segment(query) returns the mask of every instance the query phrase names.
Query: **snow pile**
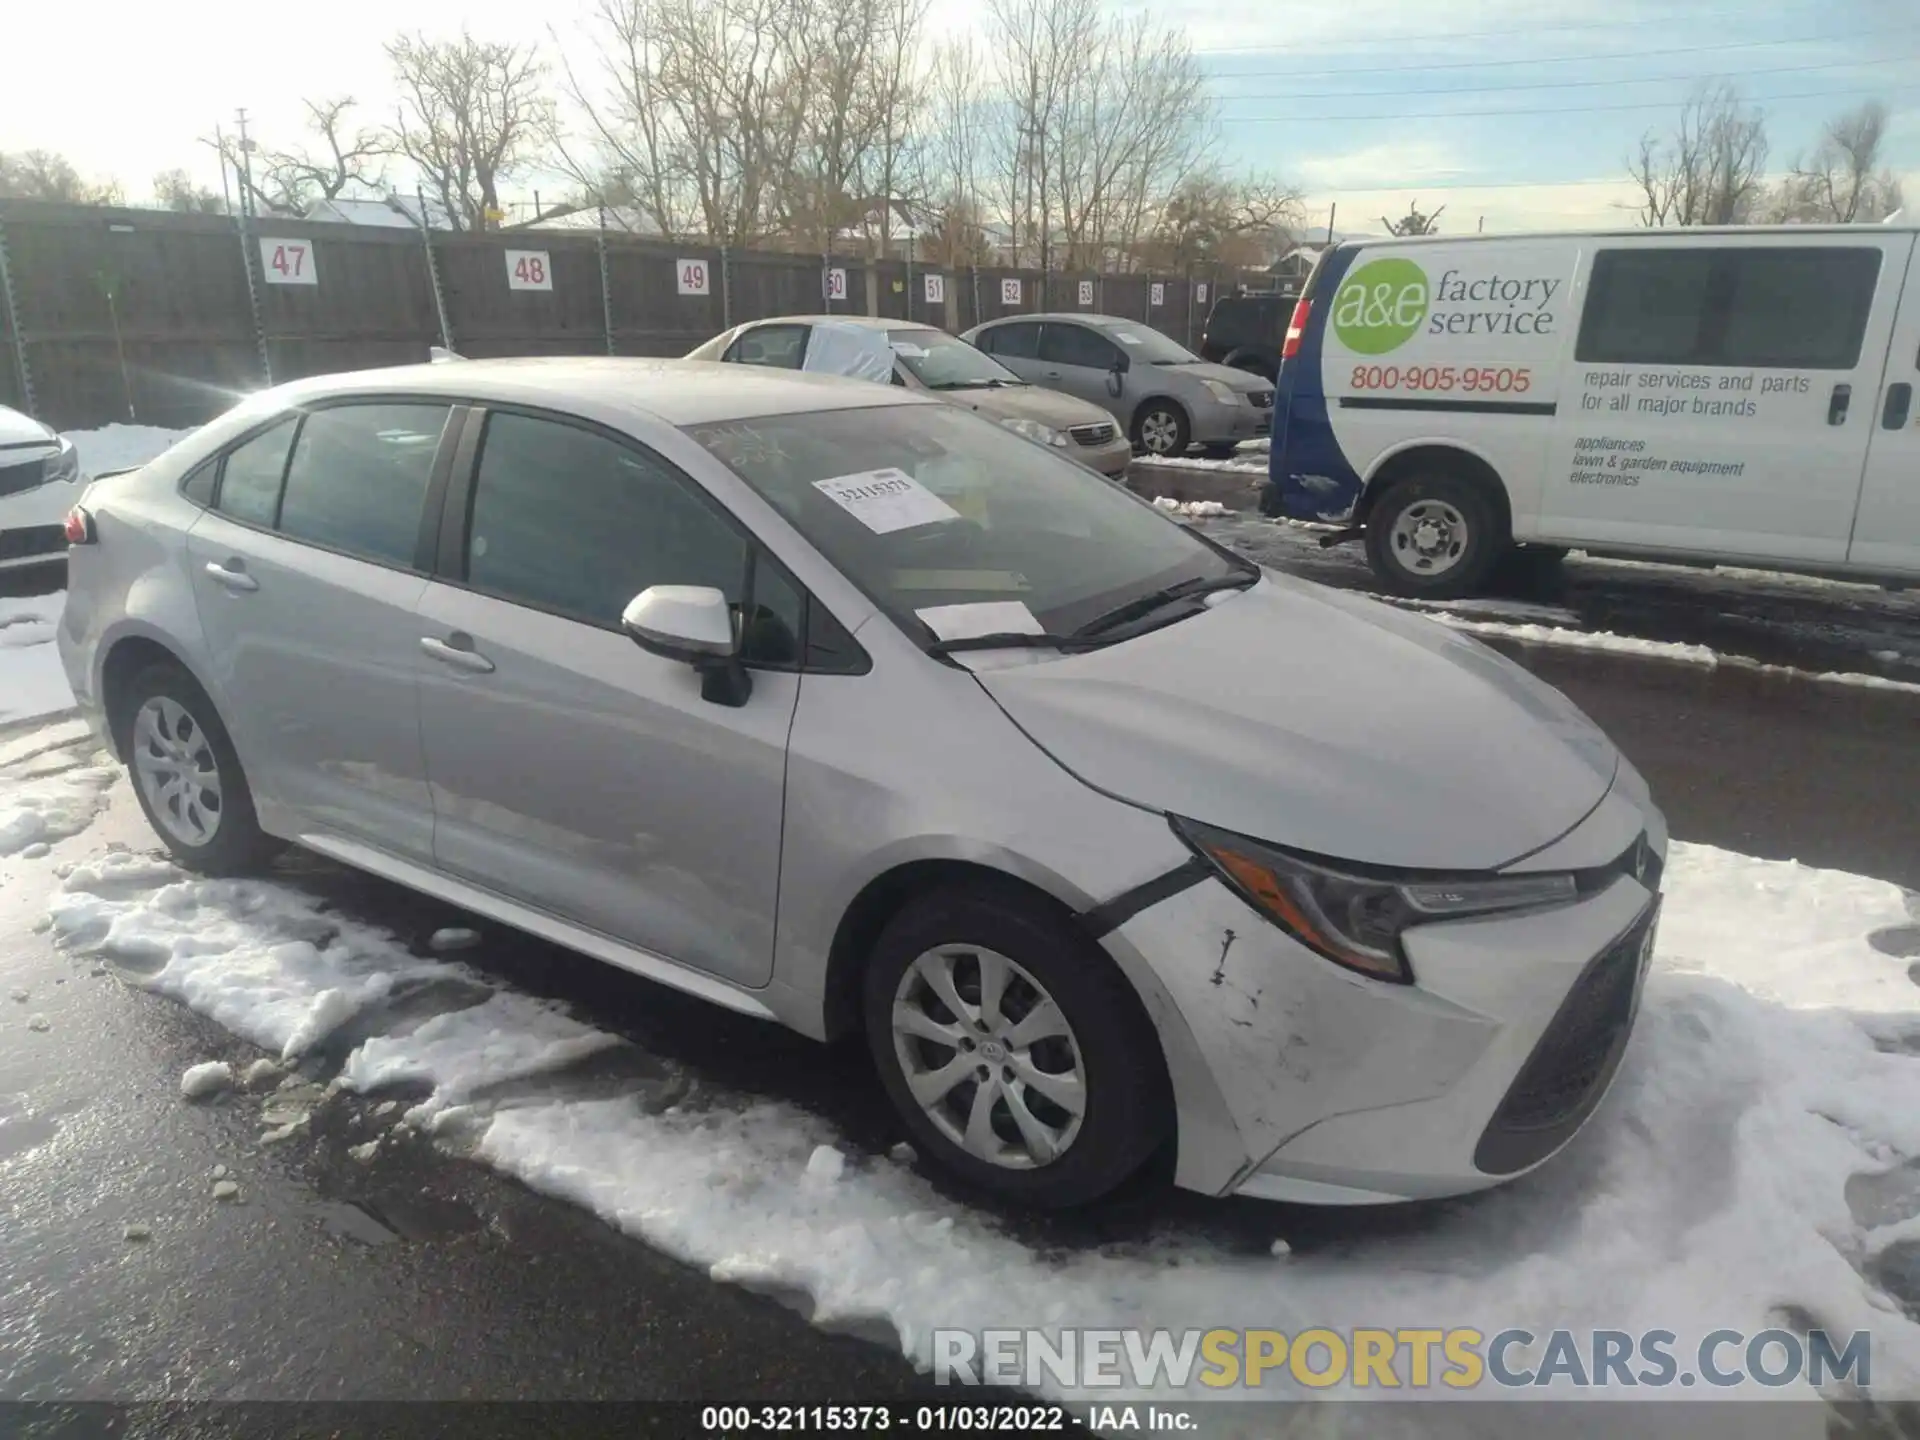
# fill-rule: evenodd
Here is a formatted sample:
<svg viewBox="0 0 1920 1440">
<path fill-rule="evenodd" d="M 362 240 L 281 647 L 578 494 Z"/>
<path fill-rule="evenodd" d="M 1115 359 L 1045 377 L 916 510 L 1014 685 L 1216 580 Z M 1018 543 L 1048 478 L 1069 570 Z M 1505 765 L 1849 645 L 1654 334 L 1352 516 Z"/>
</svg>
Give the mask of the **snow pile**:
<svg viewBox="0 0 1920 1440">
<path fill-rule="evenodd" d="M 83 472 L 89 476 L 140 466 L 162 454 L 180 439 L 191 433 L 191 429 L 172 429 L 134 424 L 115 423 L 99 428 L 65 432 L 77 449 Z"/>
<path fill-rule="evenodd" d="M 64 592 L 23 598 L 0 597 L 0 725 L 62 710 L 73 705 L 70 687 L 53 641 L 65 597 Z"/>
<path fill-rule="evenodd" d="M 385 999 L 398 983 L 448 974 L 449 966 L 412 957 L 380 930 L 320 912 L 313 900 L 283 885 L 261 881 L 193 879 L 163 861 L 115 851 L 71 871 L 49 911 L 57 936 L 122 963 L 140 983 L 209 1016 L 241 1036 L 286 1058 L 296 1057 L 364 1009 Z"/>
<path fill-rule="evenodd" d="M 1185 456 L 1143 456 L 1136 462 L 1143 467 L 1187 469 L 1253 475 L 1266 475 L 1269 470 L 1269 460 L 1265 454 L 1238 454 L 1234 456 L 1219 459 Z"/>
<path fill-rule="evenodd" d="M 18 780 L 0 769 L 0 857 L 33 851 L 35 855 L 47 853 L 43 847 L 85 830 L 106 803 L 106 792 L 121 773 L 107 764 L 70 769 L 65 772 Z"/>
<path fill-rule="evenodd" d="M 190 1100 L 208 1098 L 230 1087 L 234 1079 L 231 1067 L 227 1062 L 211 1061 L 190 1066 L 181 1076 L 180 1089 L 182 1096 Z"/>
<path fill-rule="evenodd" d="M 940 1197 L 899 1158 L 864 1155 L 825 1121 L 787 1104 L 701 1088 L 699 1104 L 649 1105 L 620 1077 L 648 1061 L 630 1046 L 518 994 L 462 995 L 435 1018 L 380 1013 L 379 1000 L 428 967 L 382 933 L 319 913 L 316 903 L 280 885 L 196 880 L 127 855 L 74 871 L 52 911 L 60 935 L 152 968 L 151 983 L 283 1053 L 314 1040 L 318 1014 L 356 1016 L 342 1082 L 362 1089 L 408 1081 L 438 1122 L 457 1118 L 471 1153 L 538 1189 L 582 1203 L 624 1230 L 722 1279 L 807 1300 L 816 1324 L 894 1337 L 911 1357 L 928 1358 L 932 1327 L 1429 1326 L 1673 1329 L 1686 1347 L 1721 1326 L 1757 1332 L 1801 1311 L 1832 1332 L 1873 1331 L 1875 1389 L 1885 1396 L 1920 1391 L 1920 1329 L 1872 1279 L 1879 1253 L 1920 1226 L 1920 1196 L 1857 1218 L 1847 1199 L 1851 1177 L 1889 1175 L 1920 1160 L 1920 988 L 1866 937 L 1916 922 L 1912 898 L 1885 882 L 1676 844 L 1654 972 L 1615 1092 L 1569 1151 L 1515 1185 L 1428 1212 L 1422 1227 L 1320 1251 L 1241 1249 L 1170 1227 L 1151 1239 L 1076 1247 L 1027 1243 L 984 1214 Z M 336 1011 L 321 1003 L 330 994 L 357 998 Z"/>
<path fill-rule="evenodd" d="M 1163 496 L 1154 498 L 1152 503 L 1156 508 L 1173 515 L 1185 517 L 1217 517 L 1232 513 L 1226 505 L 1216 501 L 1183 501 Z"/>
<path fill-rule="evenodd" d="M 1608 632 L 1591 632 L 1537 624 L 1519 624 L 1466 618 L 1460 615 L 1433 609 L 1430 601 L 1425 607 L 1429 619 L 1469 633 L 1519 642 L 1636 655 L 1711 667 L 1723 664 L 1748 670 L 1822 684 L 1913 693 L 1920 693 L 1919 683 L 1854 672 L 1808 671 L 1795 667 L 1766 664 L 1741 657 L 1721 655 L 1707 646 L 1639 638 Z"/>
</svg>

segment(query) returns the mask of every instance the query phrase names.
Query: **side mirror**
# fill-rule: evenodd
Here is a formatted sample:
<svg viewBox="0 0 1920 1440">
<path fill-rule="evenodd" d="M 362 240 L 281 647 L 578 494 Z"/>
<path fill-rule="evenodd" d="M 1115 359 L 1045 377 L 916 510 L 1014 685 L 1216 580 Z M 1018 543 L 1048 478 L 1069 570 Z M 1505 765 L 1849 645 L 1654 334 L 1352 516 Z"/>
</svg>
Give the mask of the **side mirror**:
<svg viewBox="0 0 1920 1440">
<path fill-rule="evenodd" d="M 1124 387 L 1124 377 L 1130 366 L 1130 359 L 1125 353 L 1116 353 L 1106 379 L 1107 388 L 1110 395 L 1117 397 L 1121 395 Z"/>
<path fill-rule="evenodd" d="M 730 607 L 721 590 L 702 586 L 657 585 L 644 590 L 629 603 L 621 615 L 622 628 L 638 645 L 652 653 L 691 664 L 701 675 L 703 699 L 736 707 L 745 703 L 751 692 L 751 676 L 738 659 L 738 640 Z"/>
</svg>

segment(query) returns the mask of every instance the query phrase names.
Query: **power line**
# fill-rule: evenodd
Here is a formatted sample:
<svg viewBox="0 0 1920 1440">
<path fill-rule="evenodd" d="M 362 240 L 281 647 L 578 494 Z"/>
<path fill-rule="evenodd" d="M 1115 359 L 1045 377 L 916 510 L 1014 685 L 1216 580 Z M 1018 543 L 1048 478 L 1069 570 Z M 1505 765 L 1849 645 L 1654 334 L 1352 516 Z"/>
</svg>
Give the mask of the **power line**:
<svg viewBox="0 0 1920 1440">
<path fill-rule="evenodd" d="M 1309 70 L 1231 72 L 1226 78 L 1312 78 L 1329 75 L 1395 73 L 1456 69 L 1483 69 L 1501 67 L 1657 58 L 1667 56 L 1777 47 L 1784 45 L 1820 45 L 1899 34 L 1912 35 L 1911 26 L 1839 34 L 1760 41 L 1726 42 L 1698 46 L 1563 56 L 1436 62 L 1357 67 L 1319 67 Z"/>
<path fill-rule="evenodd" d="M 1714 12 L 1696 12 L 1631 20 L 1614 20 L 1583 22 L 1558 22 L 1544 25 L 1510 26 L 1495 30 L 1472 32 L 1457 31 L 1361 36 L 1324 42 L 1324 49 L 1342 50 L 1364 45 L 1400 45 L 1419 42 L 1485 38 L 1510 39 L 1517 35 L 1541 34 L 1571 31 L 1629 29 L 1655 25 L 1667 26 L 1725 20 L 1752 21 L 1751 9 Z M 1195 51 L 1199 55 L 1257 53 L 1281 50 L 1292 51 L 1314 48 L 1285 42 L 1211 47 Z M 1831 3 L 1773 6 L 1775 15 L 1805 11 L 1830 12 Z"/>
<path fill-rule="evenodd" d="M 1528 82 L 1515 84 L 1389 89 L 1358 91 L 1314 91 L 1224 96 L 1229 100 L 1337 99 L 1407 95 L 1469 95 L 1545 89 L 1554 90 L 1621 85 L 1694 82 L 1719 79 L 1740 80 L 1756 76 L 1854 68 L 1907 63 L 1920 59 L 1920 54 L 1762 68 L 1716 74 L 1691 74 Z M 1217 82 L 1242 78 L 1237 76 L 1208 76 Z"/>
<path fill-rule="evenodd" d="M 1508 108 L 1485 110 L 1427 112 L 1381 112 L 1365 114 L 1326 115 L 1311 113 L 1251 117 L 1235 116 L 1228 122 L 1236 125 L 1274 123 L 1296 125 L 1312 123 L 1340 123 L 1375 120 L 1437 119 L 1540 116 L 1673 109 L 1674 101 L 1669 99 L 1659 101 L 1587 106 L 1560 106 L 1544 108 Z M 1787 101 L 1822 98 L 1856 98 L 1861 93 L 1858 88 L 1803 92 L 1753 98 L 1755 104 L 1773 104 Z M 1920 87 L 1909 86 L 1879 87 L 1882 94 L 1912 93 Z"/>
</svg>

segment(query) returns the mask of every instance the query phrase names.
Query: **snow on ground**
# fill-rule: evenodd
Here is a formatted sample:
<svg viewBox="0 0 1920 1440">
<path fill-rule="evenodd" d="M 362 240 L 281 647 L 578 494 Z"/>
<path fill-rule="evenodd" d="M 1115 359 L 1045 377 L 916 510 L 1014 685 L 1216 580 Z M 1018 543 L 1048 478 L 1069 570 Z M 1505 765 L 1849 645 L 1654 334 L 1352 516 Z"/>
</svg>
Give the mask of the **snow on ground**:
<svg viewBox="0 0 1920 1440">
<path fill-rule="evenodd" d="M 1159 456 L 1141 459 L 1139 463 L 1146 468 L 1196 469 L 1219 472 L 1230 472 L 1265 475 L 1270 468 L 1266 455 L 1237 453 L 1233 457 L 1213 458 L 1186 456 Z"/>
<path fill-rule="evenodd" d="M 1857 672 L 1807 671 L 1796 667 L 1765 664 L 1740 657 L 1723 655 L 1708 647 L 1687 643 L 1653 640 L 1607 632 L 1580 631 L 1558 626 L 1473 619 L 1421 605 L 1431 620 L 1480 636 L 1534 644 L 1603 651 L 1670 660 L 1711 667 L 1721 664 L 1823 684 L 1920 694 L 1920 683 L 1896 680 Z"/>
<path fill-rule="evenodd" d="M 605 1081 L 649 1064 L 625 1041 L 460 967 L 416 958 L 383 932 L 342 918 L 284 883 L 195 880 L 165 864 L 120 852 L 74 869 L 50 910 L 65 945 L 119 960 L 135 983 L 181 999 L 280 1055 L 311 1050 L 332 1032 L 343 1086 L 370 1092 L 407 1082 L 415 1122 L 535 1188 L 586 1206 L 625 1232 L 728 1281 L 803 1302 L 818 1325 L 886 1338 L 924 1362 L 934 1326 L 1274 1327 L 1469 1324 L 1479 1327 L 1674 1329 L 1686 1348 L 1714 1328 L 1767 1329 L 1793 1306 L 1830 1330 L 1874 1332 L 1874 1386 L 1881 1395 L 1920 1393 L 1920 1330 L 1873 1281 L 1877 1253 L 1920 1221 L 1920 988 L 1866 937 L 1920 922 L 1920 900 L 1877 880 L 1676 844 L 1659 947 L 1636 1034 L 1612 1096 L 1566 1154 L 1505 1189 L 1431 1210 L 1423 1227 L 1310 1253 L 1241 1249 L 1168 1223 L 1152 1238 L 1084 1248 L 1029 1243 L 984 1213 L 942 1197 L 913 1171 L 911 1150 L 866 1155 L 825 1121 L 784 1103 L 695 1087 L 670 1106 Z M 1879 1211 L 1856 1220 L 1847 1182 L 1861 1174 L 1880 1197 Z M 589 1056 L 593 1078 L 568 1074 Z"/>
<path fill-rule="evenodd" d="M 116 423 L 98 428 L 65 432 L 77 449 L 83 472 L 90 476 L 141 465 L 155 458 L 192 430 Z"/>
<path fill-rule="evenodd" d="M 1153 499 L 1152 504 L 1157 508 L 1175 516 L 1201 518 L 1222 516 L 1230 513 L 1227 507 L 1220 502 L 1204 500 L 1196 501 L 1183 501 L 1170 497 L 1160 496 Z"/>
<path fill-rule="evenodd" d="M 65 596 L 64 592 L 23 598 L 0 597 L 0 726 L 69 708 L 74 702 L 53 641 Z"/>
<path fill-rule="evenodd" d="M 34 859 L 51 844 L 85 830 L 106 803 L 107 791 L 119 777 L 119 770 L 95 752 L 83 729 L 78 741 L 68 749 L 39 750 L 18 740 L 0 754 L 0 858 L 19 854 Z"/>
</svg>

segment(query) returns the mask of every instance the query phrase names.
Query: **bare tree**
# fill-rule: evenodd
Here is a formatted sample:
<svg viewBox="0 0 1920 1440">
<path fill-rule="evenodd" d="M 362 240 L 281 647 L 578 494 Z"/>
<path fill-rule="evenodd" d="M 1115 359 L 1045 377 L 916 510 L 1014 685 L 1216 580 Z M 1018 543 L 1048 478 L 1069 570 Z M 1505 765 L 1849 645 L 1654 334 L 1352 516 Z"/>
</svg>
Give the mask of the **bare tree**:
<svg viewBox="0 0 1920 1440">
<path fill-rule="evenodd" d="M 1765 193 L 1764 175 L 1769 149 L 1764 112 L 1745 104 L 1736 86 L 1721 81 L 1701 86 L 1684 106 L 1675 129 L 1665 137 L 1650 131 L 1642 138 L 1637 155 L 1629 160 L 1632 176 L 1641 193 L 1640 218 L 1646 227 L 1740 224 L 1752 219 Z"/>
<path fill-rule="evenodd" d="M 1410 203 L 1408 214 L 1396 221 L 1382 215 L 1381 223 L 1393 236 L 1424 236 L 1438 233 L 1438 221 L 1446 206 L 1442 206 L 1430 214 L 1421 212 L 1416 200 Z"/>
<path fill-rule="evenodd" d="M 361 192 L 378 195 L 384 187 L 380 164 L 391 148 L 379 130 L 350 123 L 356 102 L 350 97 L 303 101 L 310 141 L 288 149 L 271 149 L 255 143 L 243 162 L 237 135 L 223 133 L 201 141 L 212 148 L 245 189 L 256 211 L 298 217 L 315 203 Z"/>
<path fill-rule="evenodd" d="M 1903 207 L 1902 189 L 1895 174 L 1880 161 L 1889 121 L 1888 106 L 1875 99 L 1828 121 L 1811 158 L 1797 162 L 1781 186 L 1773 218 L 1784 221 L 1815 223 L 1877 222 Z"/>
<path fill-rule="evenodd" d="M 226 212 L 227 206 L 221 195 L 195 182 L 187 170 L 176 168 L 156 174 L 152 183 L 154 198 L 167 209 L 183 213 L 222 214 Z"/>
<path fill-rule="evenodd" d="M 685 136 L 679 124 L 680 109 L 666 92 L 661 73 L 666 36 L 659 5 L 647 0 L 600 0 L 589 26 L 600 61 L 599 86 L 589 86 L 566 61 L 567 92 L 587 121 L 589 135 L 584 150 L 578 150 L 563 137 L 557 142 L 562 165 L 615 220 L 674 239 L 687 232 L 688 208 L 684 191 L 688 172 Z"/>
<path fill-rule="evenodd" d="M 457 229 L 481 230 L 499 222 L 501 185 L 533 160 L 553 131 L 552 105 L 544 90 L 545 68 L 536 48 L 477 40 L 464 33 L 457 40 L 435 41 L 422 36 L 399 36 L 385 46 L 404 98 L 385 144 L 415 165 L 427 190 Z"/>
<path fill-rule="evenodd" d="M 1292 228 L 1301 221 L 1300 191 L 1270 176 L 1255 176 L 1236 180 L 1216 171 L 1191 176 L 1160 209 L 1146 259 L 1152 267 L 1179 268 L 1204 261 L 1237 267 L 1271 264 L 1288 244 Z"/>
<path fill-rule="evenodd" d="M 95 183 L 84 180 L 65 156 L 44 149 L 0 155 L 0 198 L 27 198 L 82 204 L 119 204 L 124 198 L 118 184 L 111 181 Z"/>
<path fill-rule="evenodd" d="M 984 65 L 972 38 L 964 37 L 935 46 L 924 81 L 927 98 L 914 155 L 916 192 L 931 235 L 925 252 L 930 262 L 951 267 L 984 263 L 991 257 L 983 228 L 986 218 L 982 188 L 984 123 L 987 106 Z"/>
</svg>

